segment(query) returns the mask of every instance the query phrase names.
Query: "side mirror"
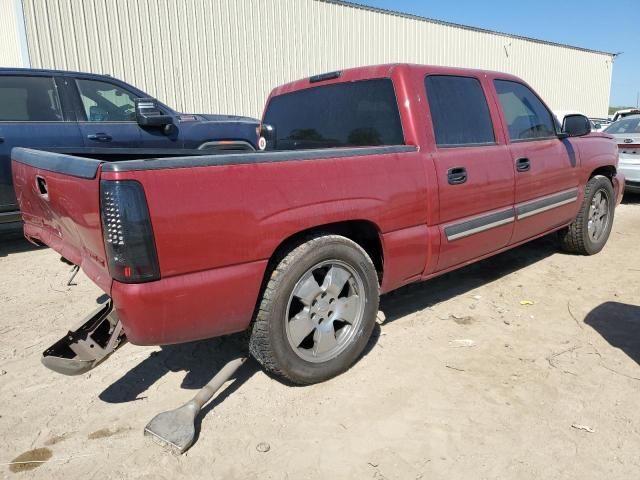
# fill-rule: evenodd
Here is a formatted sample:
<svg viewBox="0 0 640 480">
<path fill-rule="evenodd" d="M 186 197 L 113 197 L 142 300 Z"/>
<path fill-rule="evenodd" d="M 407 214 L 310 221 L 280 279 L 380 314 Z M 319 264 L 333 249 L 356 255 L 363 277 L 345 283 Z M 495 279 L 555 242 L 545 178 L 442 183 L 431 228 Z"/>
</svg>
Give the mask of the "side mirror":
<svg viewBox="0 0 640 480">
<path fill-rule="evenodd" d="M 562 132 L 570 137 L 575 137 L 587 135 L 591 132 L 591 123 L 587 117 L 583 115 L 577 114 L 572 114 L 564 117 L 562 128 Z"/>
<path fill-rule="evenodd" d="M 258 146 L 259 150 L 263 151 L 266 150 L 274 150 L 276 146 L 276 140 L 275 129 L 272 125 L 262 123 L 259 131 Z"/>
<path fill-rule="evenodd" d="M 136 121 L 140 126 L 149 127 L 163 127 L 173 123 L 173 119 L 170 115 L 165 115 L 159 107 L 156 100 L 152 98 L 135 98 L 135 109 Z"/>
</svg>

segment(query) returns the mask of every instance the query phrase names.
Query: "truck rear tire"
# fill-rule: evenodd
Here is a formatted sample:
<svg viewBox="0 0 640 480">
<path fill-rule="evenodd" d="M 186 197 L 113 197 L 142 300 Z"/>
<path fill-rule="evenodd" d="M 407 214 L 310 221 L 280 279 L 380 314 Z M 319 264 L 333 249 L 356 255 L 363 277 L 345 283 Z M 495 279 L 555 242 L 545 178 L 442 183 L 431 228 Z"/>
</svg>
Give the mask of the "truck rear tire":
<svg viewBox="0 0 640 480">
<path fill-rule="evenodd" d="M 573 223 L 559 232 L 562 249 L 568 252 L 584 255 L 592 255 L 601 251 L 608 239 L 613 223 L 615 207 L 615 196 L 612 184 L 607 177 L 597 175 L 590 179 L 586 186 L 584 199 L 577 216 Z"/>
<path fill-rule="evenodd" d="M 311 384 L 327 380 L 345 371 L 355 363 L 364 350 L 374 328 L 379 302 L 378 278 L 373 263 L 365 251 L 356 243 L 342 236 L 326 234 L 311 237 L 288 252 L 272 271 L 250 332 L 250 352 L 266 370 L 297 384 Z"/>
</svg>

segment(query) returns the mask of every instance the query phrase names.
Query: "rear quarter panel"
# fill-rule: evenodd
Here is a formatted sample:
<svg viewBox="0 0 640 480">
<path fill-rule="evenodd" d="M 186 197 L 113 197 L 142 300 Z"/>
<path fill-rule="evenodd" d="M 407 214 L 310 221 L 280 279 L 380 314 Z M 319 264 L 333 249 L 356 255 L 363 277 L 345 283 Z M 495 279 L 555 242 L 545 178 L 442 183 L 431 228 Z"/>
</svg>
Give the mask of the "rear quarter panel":
<svg viewBox="0 0 640 480">
<path fill-rule="evenodd" d="M 386 256 L 384 280 L 394 288 L 420 275 L 430 253 L 425 223 L 425 179 L 419 151 L 407 153 L 249 164 L 103 173 L 103 179 L 135 179 L 143 184 L 149 207 L 161 271 L 161 280 L 137 285 L 127 285 L 114 281 L 111 292 L 119 317 L 132 344 L 158 344 L 184 342 L 244 330 L 249 325 L 269 259 L 280 244 L 292 235 L 310 228 L 346 220 L 368 220 L 377 226 Z"/>
<path fill-rule="evenodd" d="M 103 173 L 103 179 L 137 179 L 144 187 L 152 220 L 162 278 L 270 258 L 281 242 L 295 233 L 317 226 L 347 220 L 367 220 L 376 224 L 382 234 L 425 224 L 425 176 L 419 152 L 407 153 L 235 165 Z M 418 274 L 424 264 L 414 267 Z"/>
</svg>

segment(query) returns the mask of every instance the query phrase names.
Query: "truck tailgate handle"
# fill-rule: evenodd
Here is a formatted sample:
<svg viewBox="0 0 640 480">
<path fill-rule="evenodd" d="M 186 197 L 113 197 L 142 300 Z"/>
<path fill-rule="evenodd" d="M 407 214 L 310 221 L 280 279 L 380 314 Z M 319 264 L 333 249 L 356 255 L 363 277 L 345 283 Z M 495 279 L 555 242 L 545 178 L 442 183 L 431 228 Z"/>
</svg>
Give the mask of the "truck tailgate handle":
<svg viewBox="0 0 640 480">
<path fill-rule="evenodd" d="M 43 198 L 48 199 L 48 190 L 47 183 L 45 178 L 39 175 L 36 175 L 36 185 L 39 193 Z"/>
<path fill-rule="evenodd" d="M 463 167 L 453 167 L 448 170 L 448 183 L 452 185 L 464 184 L 467 180 L 467 170 Z"/>
<path fill-rule="evenodd" d="M 530 170 L 530 160 L 526 157 L 521 157 L 523 158 L 518 158 L 516 161 L 516 167 L 518 172 L 525 172 Z"/>
<path fill-rule="evenodd" d="M 108 142 L 112 140 L 111 136 L 105 133 L 94 133 L 96 134 L 91 134 L 87 135 L 88 140 L 92 140 L 100 142 Z"/>
</svg>

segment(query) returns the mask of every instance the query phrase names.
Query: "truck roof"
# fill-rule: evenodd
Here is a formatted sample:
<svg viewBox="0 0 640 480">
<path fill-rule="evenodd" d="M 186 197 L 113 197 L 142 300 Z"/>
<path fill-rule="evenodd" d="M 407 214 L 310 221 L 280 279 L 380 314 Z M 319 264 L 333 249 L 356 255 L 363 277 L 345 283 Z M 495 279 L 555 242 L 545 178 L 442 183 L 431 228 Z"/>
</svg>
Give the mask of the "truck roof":
<svg viewBox="0 0 640 480">
<path fill-rule="evenodd" d="M 100 77 L 104 78 L 105 77 L 118 79 L 108 74 L 102 74 L 86 72 L 65 70 L 49 69 L 22 68 L 14 67 L 0 67 L 0 75 L 9 73 L 30 74 L 35 74 L 40 75 L 44 74 L 49 75 L 78 75 Z"/>
<path fill-rule="evenodd" d="M 22 75 L 45 76 L 68 75 L 76 77 L 83 77 L 89 79 L 100 80 L 104 80 L 108 79 L 108 81 L 125 87 L 140 97 L 146 97 L 150 95 L 135 86 L 120 79 L 107 74 L 102 74 L 74 71 L 47 69 L 19 68 L 6 67 L 0 67 L 0 76 L 5 75 Z M 162 102 L 158 102 L 170 111 L 177 114 L 178 112 Z"/>
<path fill-rule="evenodd" d="M 351 68 L 301 79 L 278 86 L 271 92 L 271 96 L 275 96 L 317 86 L 335 83 L 364 80 L 376 78 L 391 78 L 396 72 L 405 75 L 416 75 L 423 76 L 429 74 L 468 76 L 480 76 L 484 75 L 522 82 L 520 78 L 513 75 L 501 72 L 486 70 L 441 66 L 404 63 L 392 63 Z"/>
</svg>

